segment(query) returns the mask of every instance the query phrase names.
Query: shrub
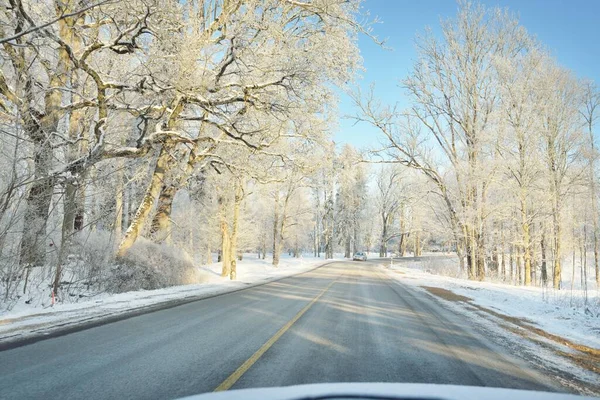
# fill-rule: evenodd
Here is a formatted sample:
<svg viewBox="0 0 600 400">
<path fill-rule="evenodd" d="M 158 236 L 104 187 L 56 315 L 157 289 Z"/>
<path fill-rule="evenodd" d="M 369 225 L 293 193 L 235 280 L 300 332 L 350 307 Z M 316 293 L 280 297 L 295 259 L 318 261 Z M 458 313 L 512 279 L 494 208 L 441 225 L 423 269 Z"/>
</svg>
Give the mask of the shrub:
<svg viewBox="0 0 600 400">
<path fill-rule="evenodd" d="M 157 244 L 141 237 L 128 251 L 122 260 L 111 268 L 110 276 L 107 282 L 107 290 L 116 293 L 143 289 L 149 290 L 178 285 L 201 283 L 203 279 L 199 271 L 195 268 L 191 257 L 183 249 L 163 244 Z"/>
</svg>

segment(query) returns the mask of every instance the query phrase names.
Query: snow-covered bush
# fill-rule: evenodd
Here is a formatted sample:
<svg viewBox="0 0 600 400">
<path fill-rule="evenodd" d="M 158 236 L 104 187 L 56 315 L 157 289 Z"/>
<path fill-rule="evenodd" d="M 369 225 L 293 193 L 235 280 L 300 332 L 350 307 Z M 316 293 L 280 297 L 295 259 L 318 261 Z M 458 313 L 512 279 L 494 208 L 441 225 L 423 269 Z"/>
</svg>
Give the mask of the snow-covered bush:
<svg viewBox="0 0 600 400">
<path fill-rule="evenodd" d="M 437 257 L 426 258 L 421 261 L 421 269 L 432 274 L 454 277 L 466 277 L 464 271 L 461 273 L 458 260 L 455 256 L 441 256 Z"/>
<path fill-rule="evenodd" d="M 115 239 L 112 232 L 104 230 L 85 230 L 76 234 L 73 238 L 68 263 L 76 259 L 78 264 L 76 270 L 77 278 L 87 280 L 87 285 L 101 285 L 104 277 L 108 272 L 108 266 L 114 262 L 114 255 Z M 63 274 L 64 278 L 68 277 Z"/>
<path fill-rule="evenodd" d="M 107 290 L 116 293 L 143 289 L 148 290 L 177 285 L 200 283 L 204 280 L 197 268 L 194 267 L 193 260 L 186 252 L 179 248 L 162 244 L 157 244 L 140 237 L 120 262 L 112 267 L 107 282 Z"/>
</svg>

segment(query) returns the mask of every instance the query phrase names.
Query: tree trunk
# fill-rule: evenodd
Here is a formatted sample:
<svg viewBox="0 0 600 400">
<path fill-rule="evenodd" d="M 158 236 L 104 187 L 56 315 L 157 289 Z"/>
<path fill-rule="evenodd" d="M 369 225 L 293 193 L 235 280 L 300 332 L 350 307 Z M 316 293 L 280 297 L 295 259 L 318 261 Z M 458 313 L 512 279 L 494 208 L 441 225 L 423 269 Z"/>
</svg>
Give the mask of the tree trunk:
<svg viewBox="0 0 600 400">
<path fill-rule="evenodd" d="M 350 258 L 351 256 L 350 251 L 351 253 L 351 239 L 349 235 L 346 237 L 345 248 L 345 252 L 344 257 L 346 258 Z"/>
<path fill-rule="evenodd" d="M 502 280 L 505 280 L 506 274 L 506 245 L 505 238 L 504 225 L 502 221 L 501 223 L 501 270 L 500 274 Z"/>
<path fill-rule="evenodd" d="M 522 264 L 523 258 L 523 254 L 522 250 L 518 247 L 517 254 L 517 280 L 516 284 L 521 286 L 522 282 L 522 270 L 523 266 Z"/>
<path fill-rule="evenodd" d="M 576 266 L 576 246 L 577 248 L 575 241 L 575 228 L 573 225 L 573 232 L 572 259 L 572 267 L 571 288 L 571 294 L 572 294 L 574 287 L 575 276 Z M 572 301 L 572 295 L 571 297 L 571 303 Z"/>
<path fill-rule="evenodd" d="M 56 296 L 59 294 L 60 282 L 62 274 L 62 266 L 68 255 L 74 230 L 75 210 L 75 204 L 77 191 L 75 185 L 67 185 L 64 201 L 64 208 L 63 221 L 61 235 L 61 246 L 58 257 L 53 284 L 53 292 Z"/>
<path fill-rule="evenodd" d="M 523 189 L 521 191 L 521 221 L 522 235 L 523 247 L 524 269 L 524 283 L 527 287 L 531 285 L 531 250 L 530 227 L 528 217 L 526 198 Z"/>
<path fill-rule="evenodd" d="M 175 185 L 170 184 L 166 185 L 162 185 L 162 188 L 158 197 L 158 205 L 151 226 L 150 234 L 154 242 L 171 244 L 172 242 L 171 215 L 173 202 L 178 189 Z"/>
<path fill-rule="evenodd" d="M 511 283 L 513 283 L 514 271 L 514 251 L 515 247 L 514 244 L 512 244 L 508 247 L 510 248 L 509 261 L 509 265 L 510 269 L 509 273 L 510 273 L 509 279 Z"/>
<path fill-rule="evenodd" d="M 536 285 L 537 279 L 537 262 L 536 247 L 533 241 L 535 235 L 534 231 L 536 226 L 532 224 L 530 226 L 530 240 L 531 270 L 530 281 L 532 285 Z"/>
<path fill-rule="evenodd" d="M 236 280 L 237 274 L 237 261 L 236 259 L 232 259 L 231 262 L 231 267 L 229 275 L 231 281 L 232 280 Z"/>
<path fill-rule="evenodd" d="M 122 224 L 123 227 L 128 227 L 130 223 L 130 217 L 133 212 L 132 205 L 134 201 L 134 190 L 133 185 L 129 185 L 125 187 L 124 194 L 124 204 Z"/>
<path fill-rule="evenodd" d="M 148 186 L 141 202 L 118 248 L 117 257 L 122 257 L 135 242 L 141 233 L 144 225 L 147 221 L 155 201 L 160 192 L 164 179 L 165 169 L 170 157 L 170 152 L 174 145 L 165 143 L 162 147 L 155 165 L 154 171 Z"/>
<path fill-rule="evenodd" d="M 382 230 L 379 257 L 383 257 L 387 256 L 387 217 L 384 215 L 382 215 Z"/>
<path fill-rule="evenodd" d="M 554 239 L 554 252 L 555 254 L 553 266 L 553 287 L 556 289 L 560 289 L 561 285 L 561 259 L 562 255 L 561 250 L 561 239 L 560 241 L 561 231 L 560 220 L 558 207 L 554 207 L 553 212 Z"/>
<path fill-rule="evenodd" d="M 299 258 L 299 246 L 298 237 L 296 234 L 295 239 L 294 254 L 294 258 Z"/>
<path fill-rule="evenodd" d="M 221 276 L 224 277 L 230 276 L 231 272 L 231 259 L 230 238 L 228 225 L 223 215 L 221 218 L 221 230 L 222 244 L 221 248 L 222 260 L 222 271 Z"/>
<path fill-rule="evenodd" d="M 116 177 L 117 181 L 115 197 L 115 217 L 113 229 L 116 243 L 120 243 L 121 238 L 122 234 L 123 220 L 124 200 L 124 164 L 121 159 L 117 163 L 117 168 Z"/>
<path fill-rule="evenodd" d="M 44 114 L 40 119 L 38 112 L 32 109 L 30 103 L 35 98 L 32 92 L 32 83 L 29 79 L 28 67 L 21 58 L 18 62 L 22 75 L 18 77 L 18 81 L 24 93 L 25 100 L 19 110 L 24 120 L 24 128 L 30 140 L 33 144 L 34 153 L 33 158 L 33 182 L 26 197 L 23 235 L 20 248 L 20 265 L 35 266 L 44 264 L 46 259 L 46 228 L 55 183 L 53 178 L 49 176 L 54 155 L 50 133 L 56 132 L 62 112 L 60 108 L 63 95 L 61 90 L 47 90 L 44 96 Z M 60 49 L 57 63 L 54 69 L 55 73 L 50 78 L 49 87 L 58 88 L 65 86 L 69 70 L 70 61 L 67 53 L 64 49 Z M 72 36 L 65 19 L 58 22 L 60 37 L 72 46 L 78 45 L 71 40 Z M 65 7 L 61 12 L 69 9 Z"/>
<path fill-rule="evenodd" d="M 263 261 L 266 257 L 267 247 L 267 237 L 266 233 L 262 235 L 262 257 Z"/>
<path fill-rule="evenodd" d="M 234 196 L 234 208 L 233 217 L 231 238 L 230 243 L 230 259 L 235 261 L 238 256 L 237 251 L 238 234 L 239 226 L 239 220 L 240 208 L 243 197 L 243 190 L 240 183 L 238 179 L 235 179 Z M 232 280 L 235 279 L 235 274 L 234 270 L 235 266 L 232 262 L 232 274 L 230 274 Z"/>
<path fill-rule="evenodd" d="M 460 274 L 462 274 L 465 270 L 465 262 L 464 258 L 465 258 L 463 249 L 460 240 L 455 240 L 456 251 L 459 262 Z"/>
<path fill-rule="evenodd" d="M 499 255 L 498 248 L 496 244 L 494 244 L 492 248 L 492 254 L 491 261 L 489 266 L 489 270 L 493 272 L 495 276 L 497 276 L 499 271 Z"/>
<path fill-rule="evenodd" d="M 401 233 L 400 236 L 398 244 L 398 255 L 401 257 L 405 256 L 404 255 L 403 249 L 405 240 L 405 235 Z"/>
<path fill-rule="evenodd" d="M 319 257 L 318 250 L 318 237 L 317 226 L 318 224 L 316 220 L 313 229 L 313 248 L 314 252 L 313 253 L 314 257 Z"/>
<path fill-rule="evenodd" d="M 280 258 L 280 254 L 279 253 L 280 249 L 278 243 L 278 237 L 279 215 L 279 192 L 275 193 L 274 206 L 274 212 L 273 235 L 273 257 L 272 264 L 276 267 L 278 266 Z"/>
<path fill-rule="evenodd" d="M 467 254 L 467 263 L 469 272 L 468 277 L 471 280 L 475 280 L 477 276 L 477 259 L 475 234 L 474 230 L 468 227 L 467 230 L 468 235 L 467 248 L 468 253 Z"/>
<path fill-rule="evenodd" d="M 484 231 L 478 220 L 478 227 L 477 231 L 475 235 L 476 243 L 476 276 L 477 280 L 482 281 L 485 279 L 485 257 L 486 259 L 484 236 Z"/>
<path fill-rule="evenodd" d="M 188 155 L 188 160 L 183 169 L 177 168 L 180 159 L 184 157 L 186 151 L 178 150 L 174 156 L 169 157 L 169 161 L 165 165 L 165 173 L 162 187 L 158 198 L 156 212 L 152 221 L 150 234 L 153 240 L 157 243 L 165 242 L 171 245 L 172 241 L 172 230 L 171 223 L 172 205 L 176 195 L 180 188 L 194 171 L 194 167 L 200 158 L 195 151 L 190 151 Z"/>
<path fill-rule="evenodd" d="M 598 230 L 598 226 L 597 217 L 594 217 L 594 222 L 593 227 L 594 231 L 593 234 L 593 238 L 594 244 L 593 242 L 594 250 L 594 256 L 595 274 L 597 287 L 600 288 L 600 284 L 599 253 L 599 247 Z"/>
<path fill-rule="evenodd" d="M 29 267 L 42 265 L 45 263 L 47 246 L 46 241 L 46 229 L 50 206 L 53 193 L 54 182 L 52 178 L 48 177 L 48 173 L 51 167 L 53 152 L 51 147 L 44 138 L 34 141 L 34 163 L 33 182 L 26 197 L 26 203 L 23 221 L 23 235 L 20 248 L 20 265 Z M 42 131 L 39 134 L 43 135 Z"/>
<path fill-rule="evenodd" d="M 548 278 L 547 273 L 547 262 L 546 251 L 545 236 L 545 232 L 543 229 L 542 231 L 540 244 L 541 248 L 541 274 L 542 286 L 546 286 Z"/>
<path fill-rule="evenodd" d="M 586 117 L 590 142 L 591 154 L 589 165 L 590 199 L 592 206 L 593 236 L 594 262 L 597 287 L 600 287 L 600 266 L 599 253 L 598 222 L 598 208 L 597 201 L 595 169 L 596 161 L 596 157 L 595 140 L 593 130 L 593 125 L 595 118 L 595 114 L 596 107 L 600 104 L 596 103 L 595 105 L 590 104 L 590 115 Z"/>
<path fill-rule="evenodd" d="M 414 252 L 415 257 L 420 257 L 421 255 L 421 247 L 420 232 L 418 229 L 415 233 L 415 242 L 414 247 L 415 245 Z"/>
<path fill-rule="evenodd" d="M 399 212 L 400 218 L 400 235 L 399 244 L 398 248 L 400 257 L 404 257 L 406 249 L 406 220 L 404 207 L 403 205 Z"/>
</svg>

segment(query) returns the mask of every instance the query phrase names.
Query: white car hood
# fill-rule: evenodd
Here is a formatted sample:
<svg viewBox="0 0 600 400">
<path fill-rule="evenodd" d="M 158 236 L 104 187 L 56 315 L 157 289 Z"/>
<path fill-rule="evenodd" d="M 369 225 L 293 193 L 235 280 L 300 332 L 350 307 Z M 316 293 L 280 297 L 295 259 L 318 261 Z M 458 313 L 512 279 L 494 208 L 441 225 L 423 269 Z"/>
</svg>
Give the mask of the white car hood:
<svg viewBox="0 0 600 400">
<path fill-rule="evenodd" d="M 358 399 L 362 398 L 367 399 L 425 399 L 448 400 L 523 400 L 528 399 L 551 400 L 570 400 L 599 399 L 570 394 L 543 392 L 498 388 L 448 385 L 388 383 L 337 383 L 335 384 L 316 384 L 280 387 L 236 390 L 222 392 L 208 393 L 189 397 L 185 399 L 202 400 L 296 400 L 328 398 L 329 399 L 342 399 L 347 398 Z"/>
</svg>

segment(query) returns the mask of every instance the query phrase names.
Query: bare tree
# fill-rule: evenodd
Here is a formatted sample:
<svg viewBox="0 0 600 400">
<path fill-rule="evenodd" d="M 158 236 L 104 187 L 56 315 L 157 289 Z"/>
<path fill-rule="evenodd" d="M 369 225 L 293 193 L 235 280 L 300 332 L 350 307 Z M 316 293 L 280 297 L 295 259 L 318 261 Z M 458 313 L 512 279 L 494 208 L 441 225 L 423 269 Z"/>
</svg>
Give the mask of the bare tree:
<svg viewBox="0 0 600 400">
<path fill-rule="evenodd" d="M 594 83 L 590 82 L 586 82 L 584 86 L 584 98 L 583 107 L 581 113 L 585 121 L 586 128 L 589 136 L 589 151 L 588 155 L 589 171 L 589 180 L 590 200 L 592 207 L 592 216 L 593 230 L 592 235 L 593 239 L 594 259 L 596 282 L 600 287 L 600 271 L 598 227 L 598 200 L 596 180 L 596 168 L 597 152 L 595 144 L 594 129 L 600 107 L 600 92 Z"/>
</svg>

